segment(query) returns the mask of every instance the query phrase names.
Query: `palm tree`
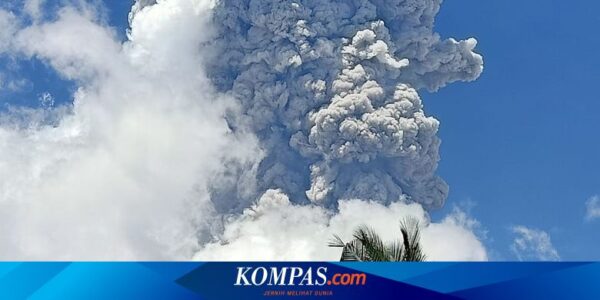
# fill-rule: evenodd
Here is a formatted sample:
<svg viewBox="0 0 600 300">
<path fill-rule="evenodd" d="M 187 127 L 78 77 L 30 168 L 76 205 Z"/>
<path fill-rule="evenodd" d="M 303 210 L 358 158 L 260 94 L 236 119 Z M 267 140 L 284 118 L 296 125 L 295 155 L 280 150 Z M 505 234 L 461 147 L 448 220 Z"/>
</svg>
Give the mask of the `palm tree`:
<svg viewBox="0 0 600 300">
<path fill-rule="evenodd" d="M 426 257 L 422 250 L 420 243 L 420 228 L 419 221 L 412 217 L 408 217 L 400 222 L 400 229 L 403 240 L 385 244 L 379 236 L 373 229 L 363 225 L 359 227 L 355 230 L 353 235 L 354 239 L 350 242 L 346 243 L 338 236 L 335 234 L 329 244 L 329 247 L 343 248 L 341 261 L 362 261 L 367 262 L 371 261 L 388 262 L 413 261 L 414 262 L 424 261 Z"/>
</svg>

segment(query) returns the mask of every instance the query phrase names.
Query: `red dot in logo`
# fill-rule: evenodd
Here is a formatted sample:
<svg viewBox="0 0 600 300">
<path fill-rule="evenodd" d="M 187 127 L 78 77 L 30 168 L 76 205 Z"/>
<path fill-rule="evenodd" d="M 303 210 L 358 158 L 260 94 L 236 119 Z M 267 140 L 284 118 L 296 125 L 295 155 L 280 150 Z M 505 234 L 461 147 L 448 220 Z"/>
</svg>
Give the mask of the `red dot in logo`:
<svg viewBox="0 0 600 300">
<path fill-rule="evenodd" d="M 327 281 L 327 285 L 331 285 L 331 281 L 329 281 L 331 280 Z"/>
</svg>

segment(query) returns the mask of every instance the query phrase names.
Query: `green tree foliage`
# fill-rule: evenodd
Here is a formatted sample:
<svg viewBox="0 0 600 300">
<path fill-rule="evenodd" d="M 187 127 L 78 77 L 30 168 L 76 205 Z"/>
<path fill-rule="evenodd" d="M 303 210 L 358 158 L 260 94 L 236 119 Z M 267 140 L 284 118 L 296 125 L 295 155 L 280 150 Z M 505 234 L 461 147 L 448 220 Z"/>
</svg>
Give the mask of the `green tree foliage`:
<svg viewBox="0 0 600 300">
<path fill-rule="evenodd" d="M 420 225 L 418 220 L 412 217 L 408 217 L 400 222 L 400 231 L 403 239 L 388 243 L 384 243 L 378 234 L 371 228 L 363 225 L 357 228 L 354 232 L 352 241 L 345 243 L 339 236 L 334 235 L 328 246 L 332 247 L 343 248 L 340 260 L 345 262 L 350 261 L 373 262 L 391 262 L 410 261 L 415 262 L 424 261 L 426 257 L 422 250 L 420 242 Z"/>
</svg>

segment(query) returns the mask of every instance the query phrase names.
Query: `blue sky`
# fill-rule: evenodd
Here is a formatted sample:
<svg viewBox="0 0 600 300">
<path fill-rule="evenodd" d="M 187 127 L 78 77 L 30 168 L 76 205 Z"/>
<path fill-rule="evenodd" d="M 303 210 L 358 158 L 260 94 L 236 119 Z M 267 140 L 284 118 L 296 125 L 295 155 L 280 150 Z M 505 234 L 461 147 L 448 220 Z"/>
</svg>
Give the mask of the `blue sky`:
<svg viewBox="0 0 600 300">
<path fill-rule="evenodd" d="M 505 247 L 513 237 L 508 227 L 519 224 L 549 231 L 556 248 L 564 260 L 599 259 L 600 242 L 598 238 L 599 222 L 584 222 L 585 200 L 600 192 L 600 141 L 597 137 L 600 126 L 598 92 L 600 36 L 595 31 L 600 26 L 600 18 L 597 14 L 600 4 L 592 1 L 445 1 L 436 23 L 437 31 L 446 36 L 466 37 L 473 36 L 479 40 L 478 50 L 485 57 L 485 70 L 480 79 L 474 83 L 452 85 L 435 94 L 424 95 L 428 111 L 442 121 L 442 160 L 439 172 L 451 185 L 451 194 L 446 209 L 462 201 L 472 201 L 477 205 L 471 211 L 489 231 L 489 246 L 501 256 L 510 256 Z"/>
<path fill-rule="evenodd" d="M 35 106 L 39 104 L 38 98 L 44 93 L 49 92 L 57 103 L 69 102 L 72 98 L 72 94 L 76 88 L 76 84 L 63 80 L 48 66 L 36 59 L 30 60 L 16 60 L 10 57 L 2 56 L 0 59 L 0 70 L 4 73 L 3 77 L 24 82 L 16 92 L 10 89 L 0 89 L 0 110 L 6 109 L 7 105 L 16 105 Z M 110 0 L 102 1 L 107 9 L 107 15 L 109 24 L 113 27 L 120 38 L 125 39 L 125 30 L 127 27 L 127 19 L 131 6 L 130 1 Z M 18 13 L 22 4 L 20 1 L 9 1 L 3 4 L 0 4 L 0 8 L 6 8 L 14 12 Z M 61 5 L 61 1 L 53 0 L 45 2 L 43 8 L 47 10 L 52 10 Z"/>
<path fill-rule="evenodd" d="M 484 55 L 486 69 L 478 82 L 453 84 L 433 94 L 423 93 L 427 112 L 441 121 L 442 157 L 439 173 L 450 185 L 451 193 L 445 208 L 432 214 L 434 219 L 443 217 L 455 206 L 473 206 L 470 212 L 488 232 L 487 245 L 495 259 L 513 259 L 509 247 L 514 237 L 510 227 L 521 225 L 546 231 L 551 235 L 554 245 L 564 260 L 600 260 L 600 240 L 597 233 L 600 228 L 600 221 L 588 222 L 584 221 L 586 200 L 600 192 L 600 140 L 597 133 L 600 121 L 596 114 L 600 109 L 596 82 L 600 76 L 600 58 L 597 54 L 600 43 L 600 37 L 595 30 L 600 27 L 599 3 L 591 1 L 544 1 L 540 2 L 463 0 L 445 2 L 436 23 L 437 29 L 444 37 L 468 38 L 473 36 L 479 40 L 478 52 Z M 0 61 L 0 69 L 8 71 L 6 76 L 23 77 L 30 81 L 23 90 L 16 93 L 0 91 L 0 103 L 36 105 L 35 99 L 45 91 L 51 92 L 58 102 L 68 101 L 75 85 L 62 80 L 40 62 L 32 61 L 15 63 L 5 58 Z M 105 1 L 109 10 L 109 21 L 123 37 L 130 4 L 126 1 Z"/>
</svg>

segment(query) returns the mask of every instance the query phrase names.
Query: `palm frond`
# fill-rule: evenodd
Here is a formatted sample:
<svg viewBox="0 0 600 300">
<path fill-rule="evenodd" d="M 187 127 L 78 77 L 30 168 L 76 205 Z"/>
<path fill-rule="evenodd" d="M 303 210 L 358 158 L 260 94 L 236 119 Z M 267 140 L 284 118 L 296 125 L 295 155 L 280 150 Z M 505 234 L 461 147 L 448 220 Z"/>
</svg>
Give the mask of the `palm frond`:
<svg viewBox="0 0 600 300">
<path fill-rule="evenodd" d="M 332 238 L 330 240 L 328 244 L 328 247 L 335 247 L 342 248 L 346 246 L 346 244 L 339 236 L 334 234 Z"/>
<path fill-rule="evenodd" d="M 404 254 L 403 261 L 424 261 L 426 257 L 422 250 L 420 243 L 420 226 L 419 222 L 416 218 L 412 217 L 408 217 L 400 222 L 400 229 L 402 234 L 403 242 Z"/>
<path fill-rule="evenodd" d="M 327 245 L 330 247 L 343 248 L 341 257 L 341 261 L 424 261 L 426 257 L 422 249 L 420 242 L 420 225 L 417 219 L 410 217 L 400 221 L 400 228 L 402 236 L 402 240 L 387 244 L 385 244 L 377 233 L 371 228 L 363 225 L 358 227 L 353 234 L 353 240 L 347 243 L 342 240 L 338 235 L 334 235 Z"/>
<path fill-rule="evenodd" d="M 362 245 L 360 245 L 358 241 L 355 240 L 349 243 L 345 243 L 338 235 L 334 235 L 328 244 L 329 247 L 343 248 L 342 253 L 340 260 L 344 262 L 347 261 L 364 261 L 364 253 Z"/>
<path fill-rule="evenodd" d="M 363 248 L 359 241 L 354 240 L 354 241 L 347 243 L 342 252 L 342 255 L 340 260 L 345 262 L 358 261 L 368 261 L 368 260 L 365 255 L 364 246 Z"/>
<path fill-rule="evenodd" d="M 366 261 L 389 261 L 389 257 L 384 244 L 380 237 L 373 229 L 366 226 L 361 226 L 355 230 L 354 235 L 355 240 L 359 241 L 364 249 L 366 256 Z"/>
<path fill-rule="evenodd" d="M 398 262 L 403 260 L 404 256 L 404 247 L 401 242 L 396 241 L 388 245 L 387 250 L 389 258 L 390 256 L 390 261 Z"/>
</svg>

